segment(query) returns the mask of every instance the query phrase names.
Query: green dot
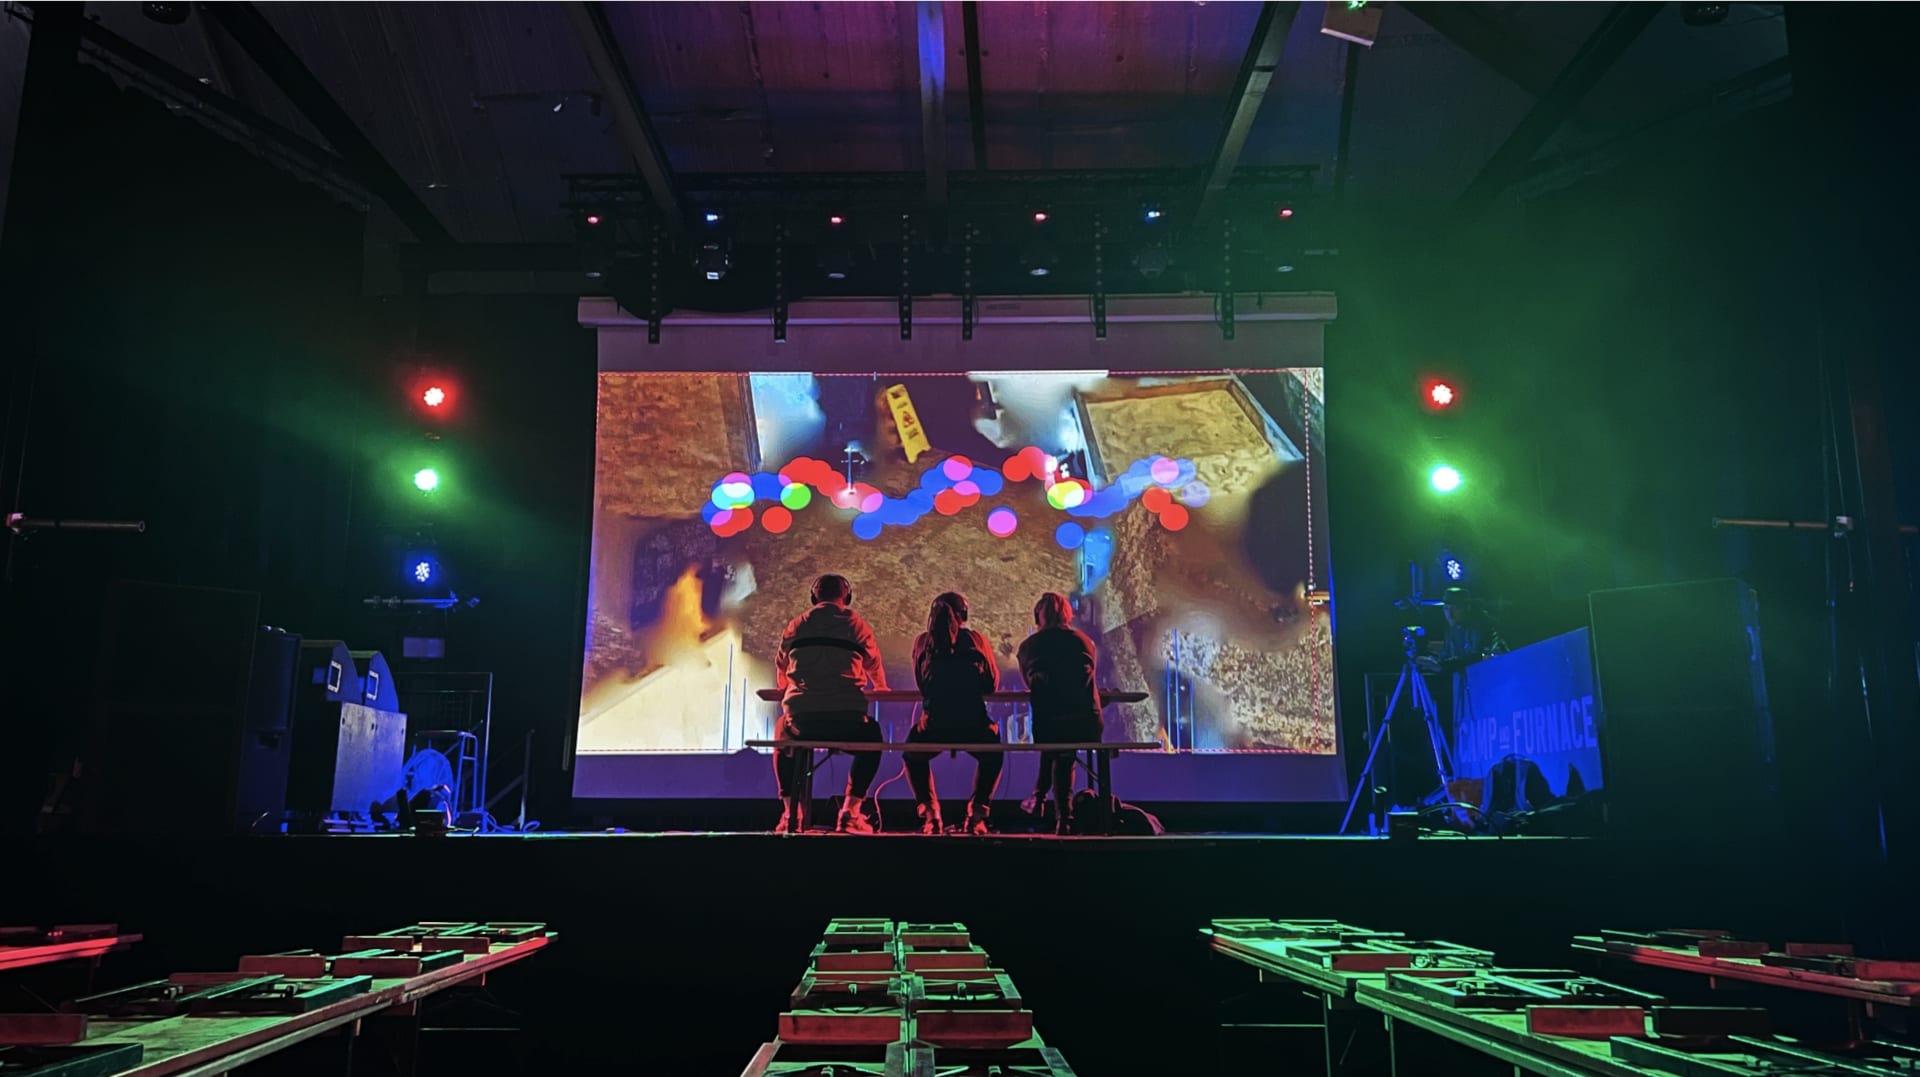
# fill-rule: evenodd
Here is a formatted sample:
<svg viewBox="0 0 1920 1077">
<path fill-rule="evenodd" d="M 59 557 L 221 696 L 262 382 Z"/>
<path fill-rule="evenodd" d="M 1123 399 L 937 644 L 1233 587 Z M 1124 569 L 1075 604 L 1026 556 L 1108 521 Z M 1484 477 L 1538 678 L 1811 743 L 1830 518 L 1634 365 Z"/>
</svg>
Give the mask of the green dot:
<svg viewBox="0 0 1920 1077">
<path fill-rule="evenodd" d="M 811 488 L 801 483 L 795 482 L 785 487 L 782 491 L 780 497 L 781 503 L 790 510 L 799 510 L 805 508 L 810 502 L 812 498 Z"/>
</svg>

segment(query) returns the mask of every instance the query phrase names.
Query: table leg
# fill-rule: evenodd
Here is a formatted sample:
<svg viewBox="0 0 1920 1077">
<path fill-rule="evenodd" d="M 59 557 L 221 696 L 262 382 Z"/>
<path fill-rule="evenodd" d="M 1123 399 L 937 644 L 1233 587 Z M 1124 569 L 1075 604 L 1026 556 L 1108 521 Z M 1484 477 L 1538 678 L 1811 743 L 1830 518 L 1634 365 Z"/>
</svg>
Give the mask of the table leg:
<svg viewBox="0 0 1920 1077">
<path fill-rule="evenodd" d="M 1112 793 L 1111 769 L 1112 751 L 1102 749 L 1094 751 L 1097 761 L 1097 794 L 1102 798 L 1106 809 L 1107 831 L 1110 835 L 1114 828 L 1114 819 L 1117 812 L 1118 802 Z"/>
</svg>

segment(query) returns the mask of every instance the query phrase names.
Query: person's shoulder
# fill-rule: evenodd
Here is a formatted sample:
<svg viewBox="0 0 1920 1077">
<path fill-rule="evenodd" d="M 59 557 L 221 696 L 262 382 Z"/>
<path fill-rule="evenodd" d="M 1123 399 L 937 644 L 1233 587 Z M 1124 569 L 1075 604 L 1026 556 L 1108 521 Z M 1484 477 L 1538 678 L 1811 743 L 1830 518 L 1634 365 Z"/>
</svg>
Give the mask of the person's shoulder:
<svg viewBox="0 0 1920 1077">
<path fill-rule="evenodd" d="M 979 650 L 986 652 L 991 649 L 991 644 L 984 632 L 970 627 L 965 630 L 968 636 Z"/>
</svg>

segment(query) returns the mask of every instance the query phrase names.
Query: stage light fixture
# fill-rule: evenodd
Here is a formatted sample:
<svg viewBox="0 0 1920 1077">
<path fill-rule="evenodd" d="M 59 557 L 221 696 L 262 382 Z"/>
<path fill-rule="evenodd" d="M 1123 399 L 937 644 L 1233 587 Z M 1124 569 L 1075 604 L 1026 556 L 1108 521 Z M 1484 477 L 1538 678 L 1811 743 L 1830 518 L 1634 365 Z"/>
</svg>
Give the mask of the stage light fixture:
<svg viewBox="0 0 1920 1077">
<path fill-rule="evenodd" d="M 585 217 L 585 223 L 590 226 L 599 226 L 602 222 L 602 218 L 597 214 L 590 214 Z"/>
<path fill-rule="evenodd" d="M 1163 216 L 1163 212 L 1159 207 L 1150 206 L 1144 209 L 1143 216 L 1144 220 L 1148 222 L 1155 222 L 1161 220 Z"/>
<path fill-rule="evenodd" d="M 1465 573 L 1465 566 L 1458 558 L 1451 555 L 1443 555 L 1441 566 L 1444 575 L 1448 581 L 1456 583 L 1464 579 Z"/>
<path fill-rule="evenodd" d="M 1456 393 L 1453 387 L 1445 382 L 1435 382 L 1429 387 L 1427 396 L 1432 405 L 1438 408 L 1444 408 L 1453 404 L 1456 398 Z"/>
<path fill-rule="evenodd" d="M 143 2 L 140 6 L 141 12 L 147 19 L 166 25 L 182 25 L 187 21 L 191 7 L 190 3 L 158 2 Z"/>
<path fill-rule="evenodd" d="M 1043 211 L 1035 211 L 1032 216 L 1033 223 L 1038 224 L 1045 224 L 1049 219 L 1049 215 Z"/>
<path fill-rule="evenodd" d="M 715 211 L 705 211 L 703 214 L 703 222 L 709 225 L 714 225 L 719 223 L 722 218 L 721 214 Z"/>
<path fill-rule="evenodd" d="M 1731 4 L 1726 3 L 1690 3 L 1681 5 L 1682 20 L 1686 25 L 1698 27 L 1714 25 L 1723 22 L 1730 13 Z"/>
<path fill-rule="evenodd" d="M 437 408 L 444 404 L 447 398 L 447 392 L 439 385 L 430 385 L 423 391 L 422 396 L 423 403 L 430 408 Z"/>
<path fill-rule="evenodd" d="M 706 281 L 715 282 L 723 279 L 731 267 L 730 243 L 723 239 L 710 239 L 700 244 L 695 253 L 694 263 L 696 269 Z"/>
<path fill-rule="evenodd" d="M 1277 217 L 1283 220 L 1292 219 L 1295 215 L 1295 211 L 1292 207 L 1284 206 L 1277 209 Z"/>
<path fill-rule="evenodd" d="M 823 275 L 830 280 L 839 281 L 847 279 L 851 274 L 856 262 L 856 253 L 851 241 L 844 233 L 845 217 L 836 214 L 828 218 L 829 231 L 819 245 L 817 256 L 818 265 Z"/>
<path fill-rule="evenodd" d="M 1144 278 L 1153 279 L 1162 276 L 1170 267 L 1173 261 L 1172 254 L 1164 243 L 1151 242 L 1142 246 L 1135 254 L 1133 262 L 1137 272 Z"/>
<path fill-rule="evenodd" d="M 436 469 L 429 467 L 417 470 L 413 476 L 413 485 L 422 492 L 432 492 L 440 486 L 441 479 Z"/>
<path fill-rule="evenodd" d="M 1435 491 L 1443 494 L 1450 493 L 1459 488 L 1462 483 L 1462 477 L 1456 468 L 1443 464 L 1433 468 L 1429 477 L 1430 484 Z"/>
</svg>

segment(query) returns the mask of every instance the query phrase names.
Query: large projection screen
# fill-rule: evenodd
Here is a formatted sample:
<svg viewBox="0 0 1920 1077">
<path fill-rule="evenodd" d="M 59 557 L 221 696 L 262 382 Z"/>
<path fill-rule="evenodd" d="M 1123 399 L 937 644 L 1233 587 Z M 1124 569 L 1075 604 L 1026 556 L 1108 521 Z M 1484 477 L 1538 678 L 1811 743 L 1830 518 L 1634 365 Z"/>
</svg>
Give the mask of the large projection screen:
<svg viewBox="0 0 1920 1077">
<path fill-rule="evenodd" d="M 894 305 L 836 301 L 794 305 L 787 344 L 774 344 L 766 316 L 680 316 L 650 346 L 645 328 L 607 301 L 583 300 L 580 320 L 601 334 L 595 499 L 585 664 L 575 748 L 575 796 L 596 799 L 772 797 L 769 756 L 743 742 L 770 737 L 779 709 L 755 694 L 775 682 L 771 659 L 786 621 L 805 609 L 808 582 L 829 570 L 854 581 L 857 608 L 876 630 L 892 687 L 912 687 L 910 648 L 935 593 L 958 589 L 1000 657 L 1003 688 L 1022 688 L 1012 652 L 1030 629 L 1032 603 L 1043 590 L 1067 593 L 1099 648 L 1102 684 L 1147 691 L 1147 701 L 1107 708 L 1107 738 L 1161 742 L 1168 751 L 1122 757 L 1115 778 L 1123 797 L 1146 802 L 1336 800 L 1345 794 L 1333 661 L 1321 334 L 1333 311 L 1330 295 L 1271 297 L 1239 314 L 1233 341 L 1224 340 L 1209 299 L 1116 300 L 1106 341 L 1094 339 L 1083 300 L 988 301 L 971 342 L 937 300 L 920 304 L 913 340 L 900 340 Z M 895 703 L 875 708 L 889 739 L 903 739 L 915 708 Z M 1028 735 L 1023 708 L 996 705 L 1005 740 Z M 1031 780 L 1032 757 L 1013 756 L 1003 794 Z"/>
</svg>

